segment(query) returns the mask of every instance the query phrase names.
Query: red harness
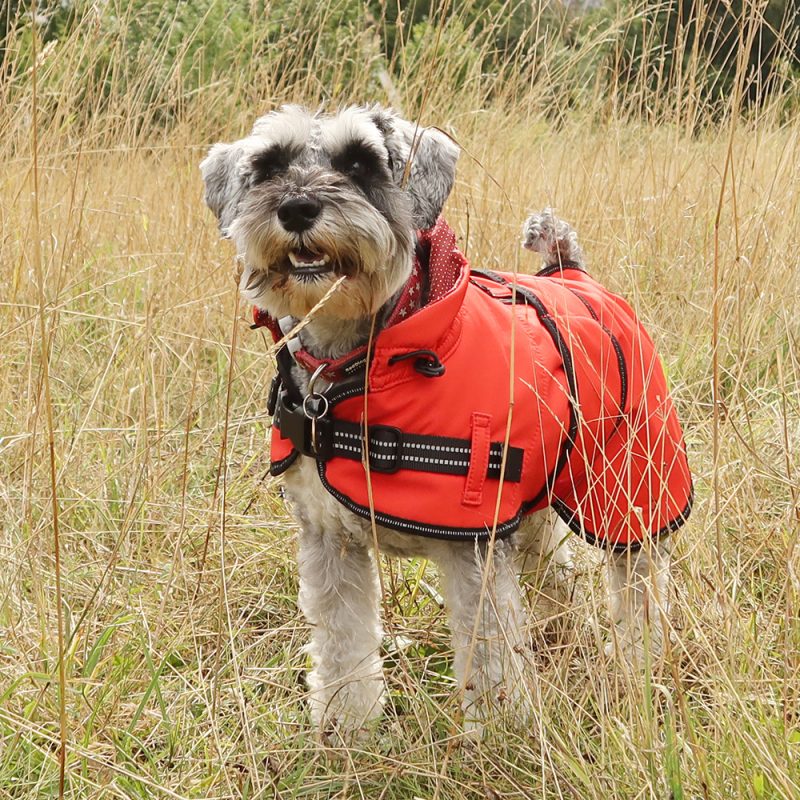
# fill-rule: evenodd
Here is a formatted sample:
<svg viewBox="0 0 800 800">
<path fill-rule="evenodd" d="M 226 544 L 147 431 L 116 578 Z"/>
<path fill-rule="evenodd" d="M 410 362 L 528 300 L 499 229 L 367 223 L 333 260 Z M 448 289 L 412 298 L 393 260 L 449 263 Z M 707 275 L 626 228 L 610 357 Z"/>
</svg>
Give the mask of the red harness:
<svg viewBox="0 0 800 800">
<path fill-rule="evenodd" d="M 323 396 L 302 397 L 293 382 L 286 347 L 279 354 L 280 375 L 270 404 L 275 415 L 271 454 L 273 475 L 286 470 L 301 453 L 315 458 L 324 488 L 355 513 L 370 518 L 370 501 L 363 452 L 367 437 L 373 510 L 378 523 L 396 530 L 440 538 L 472 539 L 507 535 L 517 529 L 523 516 L 550 504 L 574 531 L 594 543 L 619 548 L 639 545 L 647 536 L 663 536 L 685 523 L 692 505 L 692 485 L 681 428 L 654 345 L 626 302 L 571 265 L 550 267 L 535 276 L 470 271 L 452 232 L 441 218 L 433 228 L 419 233 L 429 283 L 427 304 L 383 329 L 375 336 L 367 382 L 363 371 L 332 386 Z M 268 321 L 276 340 L 280 332 Z"/>
</svg>

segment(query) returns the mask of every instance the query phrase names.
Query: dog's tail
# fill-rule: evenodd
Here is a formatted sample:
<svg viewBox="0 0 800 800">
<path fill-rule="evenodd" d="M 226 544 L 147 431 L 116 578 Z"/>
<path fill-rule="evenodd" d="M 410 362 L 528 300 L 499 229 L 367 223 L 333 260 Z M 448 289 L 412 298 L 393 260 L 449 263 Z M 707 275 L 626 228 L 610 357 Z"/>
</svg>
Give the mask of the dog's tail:
<svg viewBox="0 0 800 800">
<path fill-rule="evenodd" d="M 545 267 L 556 266 L 567 264 L 583 269 L 585 265 L 583 252 L 578 242 L 577 234 L 570 224 L 554 215 L 552 208 L 547 207 L 540 212 L 530 215 L 524 223 L 522 231 L 523 235 L 522 246 L 526 249 L 539 253 L 545 261 Z"/>
</svg>

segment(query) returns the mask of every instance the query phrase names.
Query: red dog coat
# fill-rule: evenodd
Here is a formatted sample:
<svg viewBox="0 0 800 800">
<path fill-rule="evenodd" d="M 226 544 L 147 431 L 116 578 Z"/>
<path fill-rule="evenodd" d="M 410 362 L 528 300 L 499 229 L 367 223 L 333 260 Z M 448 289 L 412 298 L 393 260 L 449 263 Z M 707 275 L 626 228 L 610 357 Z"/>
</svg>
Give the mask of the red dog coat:
<svg viewBox="0 0 800 800">
<path fill-rule="evenodd" d="M 320 398 L 315 394 L 305 404 L 291 378 L 290 357 L 283 347 L 271 409 L 276 410 L 271 453 L 273 475 L 286 470 L 300 453 L 316 458 L 321 484 L 350 510 L 369 519 L 368 473 L 363 458 L 366 422 L 373 509 L 377 523 L 396 530 L 439 538 L 468 539 L 504 536 L 517 529 L 523 516 L 550 504 L 575 532 L 600 545 L 623 548 L 675 531 L 688 517 L 692 501 L 692 483 L 680 426 L 654 345 L 627 303 L 571 264 L 549 267 L 535 276 L 470 271 L 452 232 L 441 218 L 432 229 L 420 232 L 417 262 L 429 280 L 429 296 L 424 306 L 409 314 L 393 312 L 392 323 L 375 336 L 366 381 L 364 347 L 329 367 L 330 374 L 340 379 Z M 256 324 L 268 324 L 276 338 L 281 334 L 275 323 L 257 310 Z"/>
</svg>

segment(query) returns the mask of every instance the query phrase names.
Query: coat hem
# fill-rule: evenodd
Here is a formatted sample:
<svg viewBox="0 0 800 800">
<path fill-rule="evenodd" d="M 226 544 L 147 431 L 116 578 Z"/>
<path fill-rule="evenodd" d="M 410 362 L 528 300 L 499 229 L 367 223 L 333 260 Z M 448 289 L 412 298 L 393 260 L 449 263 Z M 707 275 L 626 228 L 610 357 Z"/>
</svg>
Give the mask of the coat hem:
<svg viewBox="0 0 800 800">
<path fill-rule="evenodd" d="M 464 528 L 432 525 L 389 515 L 356 503 L 346 495 L 334 488 L 327 479 L 324 462 L 317 461 L 318 474 L 324 488 L 339 502 L 352 512 L 367 520 L 374 518 L 377 523 L 384 527 L 407 534 L 443 540 L 456 541 L 489 541 L 492 537 L 492 531 L 485 526 L 478 528 Z M 494 536 L 499 539 L 509 536 L 518 530 L 523 514 L 521 507 L 513 518 L 502 522 L 498 522 Z"/>
<path fill-rule="evenodd" d="M 643 541 L 634 541 L 626 543 L 612 543 L 590 531 L 586 530 L 580 521 L 578 513 L 570 508 L 560 500 L 554 499 L 551 506 L 572 532 L 581 537 L 588 543 L 603 549 L 616 552 L 637 551 L 643 546 Z M 650 539 L 657 542 L 673 533 L 685 524 L 689 517 L 694 503 L 694 489 L 692 485 L 685 507 L 679 514 L 665 526 L 650 535 Z"/>
<path fill-rule="evenodd" d="M 300 453 L 296 450 L 292 450 L 290 454 L 282 459 L 270 462 L 270 475 L 274 477 L 280 476 L 290 468 L 295 463 Z"/>
</svg>

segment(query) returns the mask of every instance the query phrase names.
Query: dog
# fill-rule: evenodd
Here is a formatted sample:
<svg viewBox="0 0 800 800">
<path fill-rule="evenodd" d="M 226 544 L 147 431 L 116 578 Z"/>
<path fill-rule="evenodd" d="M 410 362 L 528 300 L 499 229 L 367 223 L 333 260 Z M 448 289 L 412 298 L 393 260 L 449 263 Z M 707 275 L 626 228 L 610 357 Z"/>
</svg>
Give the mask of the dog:
<svg viewBox="0 0 800 800">
<path fill-rule="evenodd" d="M 657 377 L 658 422 L 646 434 L 668 442 L 670 464 L 677 464 L 674 510 L 622 501 L 614 485 L 595 491 L 605 473 L 596 471 L 576 502 L 569 474 L 579 469 L 575 451 L 596 461 L 627 430 L 627 450 L 637 450 L 630 391 L 648 392 L 648 377 L 623 374 L 623 346 L 610 327 L 624 316 L 635 340 L 628 348 L 651 348 L 626 307 L 588 279 L 576 232 L 548 209 L 526 220 L 522 246 L 543 256 L 546 270 L 523 286 L 523 277 L 470 271 L 440 213 L 454 183 L 459 147 L 437 128 L 423 128 L 380 106 L 354 106 L 329 114 L 287 105 L 258 119 L 248 137 L 214 145 L 201 165 L 206 201 L 243 262 L 240 291 L 255 307 L 255 319 L 282 344 L 268 409 L 274 414 L 272 472 L 283 475 L 285 496 L 299 524 L 299 605 L 311 627 L 309 689 L 311 721 L 322 730 L 355 736 L 380 715 L 385 694 L 381 655 L 380 585 L 376 552 L 435 561 L 451 619 L 455 677 L 463 693 L 464 727 L 478 731 L 497 710 L 525 717 L 526 617 L 519 572 L 538 570 L 539 608 L 550 614 L 568 602 L 567 584 L 573 561 L 571 529 L 603 546 L 611 628 L 606 653 L 631 662 L 642 658 L 645 640 L 654 658 L 662 652 L 669 610 L 670 552 L 666 534 L 683 524 L 691 506 L 691 480 L 662 373 L 654 356 L 646 368 Z M 585 441 L 589 405 L 606 402 L 607 383 L 623 394 L 612 424 L 601 419 L 600 445 Z M 560 412 L 538 409 L 539 421 L 517 410 L 508 415 L 511 377 L 517 393 L 549 392 Z M 500 342 L 529 331 L 534 349 L 514 369 Z M 492 381 L 477 373 L 469 347 L 504 366 Z M 631 482 L 631 457 L 608 456 L 616 486 Z M 599 378 L 568 377 L 567 363 L 583 359 Z M 525 482 L 533 461 L 543 487 L 534 502 Z M 649 463 L 635 463 L 639 484 L 653 481 Z M 555 294 L 544 303 L 535 291 L 546 282 Z M 587 297 L 613 304 L 598 313 Z M 477 332 L 471 319 L 489 319 Z"/>
</svg>

